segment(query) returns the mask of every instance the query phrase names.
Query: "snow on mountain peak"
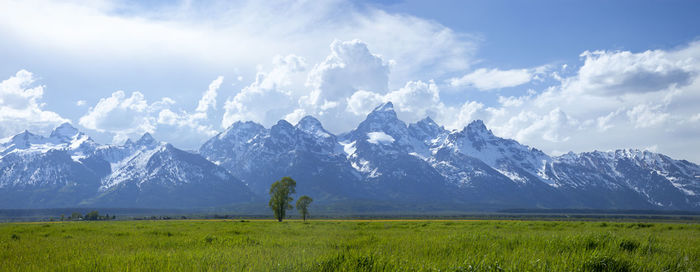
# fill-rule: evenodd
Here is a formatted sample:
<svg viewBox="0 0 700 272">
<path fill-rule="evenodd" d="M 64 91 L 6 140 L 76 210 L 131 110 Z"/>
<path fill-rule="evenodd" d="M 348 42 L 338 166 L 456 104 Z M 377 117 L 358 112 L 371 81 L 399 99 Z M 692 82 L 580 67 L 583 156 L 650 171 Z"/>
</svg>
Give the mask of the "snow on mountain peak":
<svg viewBox="0 0 700 272">
<path fill-rule="evenodd" d="M 264 131 L 266 129 L 261 125 L 252 121 L 237 121 L 230 126 L 223 132 L 218 135 L 218 138 L 221 140 L 228 138 L 239 138 L 242 136 L 247 135 L 245 141 Z"/>
<path fill-rule="evenodd" d="M 327 132 L 323 127 L 320 121 L 315 118 L 311 116 L 305 116 L 294 126 L 298 129 L 308 133 L 314 135 L 326 138 L 331 137 L 330 133 Z"/>
<path fill-rule="evenodd" d="M 487 128 L 482 120 L 475 120 L 471 122 L 465 127 L 465 130 L 474 131 L 485 132 L 488 134 L 492 134 L 490 130 Z"/>
<path fill-rule="evenodd" d="M 72 138 L 76 135 L 80 133 L 77 129 L 67 122 L 65 122 L 54 129 L 50 135 L 50 138 L 59 139 L 63 140 Z"/>
<path fill-rule="evenodd" d="M 146 147 L 153 147 L 159 144 L 159 142 L 149 133 L 147 132 L 142 135 L 142 137 L 138 140 L 137 140 L 135 144 L 139 146 Z"/>
<path fill-rule="evenodd" d="M 384 122 L 389 120 L 394 121 L 394 120 L 399 121 L 396 113 L 394 110 L 393 105 L 391 102 L 387 102 L 377 107 L 367 116 L 366 121 L 369 120 Z"/>
<path fill-rule="evenodd" d="M 19 149 L 25 149 L 29 148 L 33 144 L 37 144 L 46 142 L 45 138 L 39 135 L 32 134 L 32 133 L 26 130 L 25 131 L 9 138 L 6 142 L 2 144 L 5 150 L 2 151 L 2 153 L 6 153 L 12 150 Z"/>
<path fill-rule="evenodd" d="M 392 102 L 389 101 L 376 107 L 373 111 L 373 112 L 380 111 L 394 111 L 394 107 Z"/>
<path fill-rule="evenodd" d="M 433 119 L 428 116 L 419 121 L 416 123 L 425 126 L 435 127 L 439 127 L 439 126 Z"/>
<path fill-rule="evenodd" d="M 429 141 L 436 140 L 439 135 L 448 132 L 444 128 L 433 121 L 429 116 L 417 122 L 410 124 L 409 129 L 410 133 L 416 138 L 422 141 Z"/>
<path fill-rule="evenodd" d="M 367 141 L 370 143 L 375 144 L 389 144 L 393 143 L 395 139 L 391 136 L 385 133 L 380 131 L 381 132 L 371 132 L 367 133 L 367 137 L 368 137 Z"/>
</svg>

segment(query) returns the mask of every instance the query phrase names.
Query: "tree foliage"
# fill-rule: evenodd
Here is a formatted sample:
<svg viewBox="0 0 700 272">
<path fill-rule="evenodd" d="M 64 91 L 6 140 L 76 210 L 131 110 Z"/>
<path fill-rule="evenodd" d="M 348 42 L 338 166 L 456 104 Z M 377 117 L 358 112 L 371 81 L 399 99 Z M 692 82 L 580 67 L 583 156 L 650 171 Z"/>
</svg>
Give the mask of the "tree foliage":
<svg viewBox="0 0 700 272">
<path fill-rule="evenodd" d="M 293 208 L 291 204 L 293 199 L 290 195 L 295 193 L 296 182 L 290 177 L 283 177 L 282 179 L 272 184 L 269 192 L 270 196 L 269 206 L 273 211 L 276 219 L 280 222 L 284 219 L 286 214 L 286 210 Z"/>
<path fill-rule="evenodd" d="M 308 214 L 308 207 L 313 200 L 311 197 L 304 195 L 299 198 L 296 203 L 296 208 L 298 212 L 302 215 L 304 221 L 305 221 Z"/>
</svg>

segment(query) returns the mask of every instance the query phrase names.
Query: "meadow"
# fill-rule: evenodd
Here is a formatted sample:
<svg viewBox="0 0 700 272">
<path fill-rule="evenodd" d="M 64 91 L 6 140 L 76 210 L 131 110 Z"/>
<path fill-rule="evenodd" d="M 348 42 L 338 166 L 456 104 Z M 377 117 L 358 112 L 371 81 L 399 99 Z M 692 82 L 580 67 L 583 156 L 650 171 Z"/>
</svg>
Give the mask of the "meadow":
<svg viewBox="0 0 700 272">
<path fill-rule="evenodd" d="M 304 222 L 293 220 L 282 222 L 259 220 L 161 220 L 157 221 L 122 221 L 15 223 L 0 224 L 0 271 L 205 271 L 700 271 L 700 225 L 684 223 L 635 223 L 568 221 L 475 221 L 373 220 L 315 220 Z"/>
</svg>

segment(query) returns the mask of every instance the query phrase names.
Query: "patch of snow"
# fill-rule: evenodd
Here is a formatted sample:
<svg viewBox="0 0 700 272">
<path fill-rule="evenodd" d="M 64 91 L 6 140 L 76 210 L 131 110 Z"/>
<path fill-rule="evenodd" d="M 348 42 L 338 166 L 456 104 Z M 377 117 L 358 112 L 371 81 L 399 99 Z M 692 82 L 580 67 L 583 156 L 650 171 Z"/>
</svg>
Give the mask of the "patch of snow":
<svg viewBox="0 0 700 272">
<path fill-rule="evenodd" d="M 354 141 L 349 143 L 347 142 L 339 142 L 340 146 L 341 144 L 343 148 L 343 150 L 347 155 L 348 157 L 353 154 L 354 154 L 356 150 L 356 145 L 355 147 L 356 141 Z"/>
<path fill-rule="evenodd" d="M 367 141 L 370 143 L 375 144 L 390 144 L 394 142 L 394 138 L 391 136 L 385 133 L 380 131 L 381 132 L 371 132 L 367 133 L 367 137 L 368 137 Z"/>
<path fill-rule="evenodd" d="M 517 173 L 505 171 L 497 168 L 495 170 L 512 180 L 516 182 L 522 183 L 526 183 L 526 179 L 523 178 L 518 175 Z"/>
</svg>

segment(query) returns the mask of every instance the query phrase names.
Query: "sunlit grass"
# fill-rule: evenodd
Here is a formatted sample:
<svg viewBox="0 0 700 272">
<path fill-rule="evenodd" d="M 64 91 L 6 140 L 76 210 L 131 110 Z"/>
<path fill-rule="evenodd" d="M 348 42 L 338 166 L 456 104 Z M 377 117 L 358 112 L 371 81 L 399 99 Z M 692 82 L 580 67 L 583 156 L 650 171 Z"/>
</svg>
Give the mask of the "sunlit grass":
<svg viewBox="0 0 700 272">
<path fill-rule="evenodd" d="M 207 270 L 264 271 L 505 271 L 700 271 L 700 226 L 696 224 L 581 222 L 501 221 L 342 220 L 274 222 L 270 220 L 176 220 L 164 221 L 79 222 L 24 224 L 0 224 L 0 271 L 106 270 L 111 271 L 144 270 L 173 271 Z"/>
</svg>

